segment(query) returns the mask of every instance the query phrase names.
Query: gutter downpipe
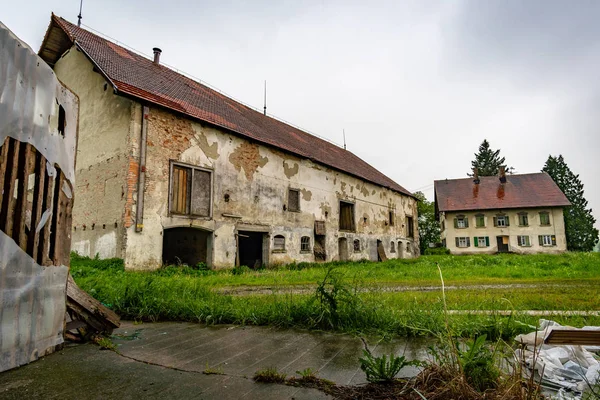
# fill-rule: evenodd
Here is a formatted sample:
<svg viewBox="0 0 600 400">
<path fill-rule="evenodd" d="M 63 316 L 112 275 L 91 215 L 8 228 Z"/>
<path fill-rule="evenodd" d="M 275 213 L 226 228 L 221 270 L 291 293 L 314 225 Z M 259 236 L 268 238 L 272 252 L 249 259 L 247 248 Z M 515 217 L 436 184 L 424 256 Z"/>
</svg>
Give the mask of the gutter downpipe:
<svg viewBox="0 0 600 400">
<path fill-rule="evenodd" d="M 147 144 L 147 134 L 148 124 L 147 120 L 149 112 L 149 107 L 144 105 L 142 113 L 142 124 L 141 131 L 140 152 L 139 163 L 138 184 L 136 210 L 136 217 L 135 232 L 142 232 L 143 228 L 144 193 L 145 189 L 146 156 Z"/>
</svg>

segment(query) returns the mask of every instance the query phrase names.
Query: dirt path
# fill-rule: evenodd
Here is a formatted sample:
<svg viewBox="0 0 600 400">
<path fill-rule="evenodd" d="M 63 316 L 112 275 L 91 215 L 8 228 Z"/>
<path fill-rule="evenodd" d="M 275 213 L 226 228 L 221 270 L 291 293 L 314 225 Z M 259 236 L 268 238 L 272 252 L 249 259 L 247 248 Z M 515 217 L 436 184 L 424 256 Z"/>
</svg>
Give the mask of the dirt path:
<svg viewBox="0 0 600 400">
<path fill-rule="evenodd" d="M 317 285 L 294 285 L 274 286 L 249 286 L 223 287 L 216 289 L 217 293 L 228 295 L 242 296 L 253 295 L 283 294 L 313 294 Z M 542 284 L 538 283 L 530 284 L 516 283 L 518 284 L 491 284 L 469 285 L 449 285 L 445 286 L 445 290 L 471 290 L 518 289 L 557 288 L 559 287 L 564 288 L 582 286 L 578 284 L 566 284 L 562 283 Z M 388 293 L 417 291 L 422 292 L 437 291 L 441 291 L 441 286 L 417 286 L 395 285 L 373 285 L 359 288 L 359 292 L 379 291 Z"/>
</svg>

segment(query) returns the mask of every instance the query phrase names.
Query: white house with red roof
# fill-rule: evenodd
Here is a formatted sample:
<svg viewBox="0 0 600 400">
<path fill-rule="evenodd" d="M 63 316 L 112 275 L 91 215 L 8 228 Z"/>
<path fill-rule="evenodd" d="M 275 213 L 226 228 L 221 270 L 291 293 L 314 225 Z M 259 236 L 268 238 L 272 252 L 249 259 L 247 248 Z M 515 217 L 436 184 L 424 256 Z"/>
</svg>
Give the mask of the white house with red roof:
<svg viewBox="0 0 600 400">
<path fill-rule="evenodd" d="M 58 78 L 80 97 L 80 110 L 73 231 L 73 250 L 83 255 L 124 258 L 126 268 L 151 269 L 170 263 L 205 264 L 217 268 L 244 265 L 254 267 L 292 262 L 400 258 L 414 257 L 419 253 L 416 200 L 410 192 L 349 151 L 250 108 L 160 64 L 160 49 L 154 49 L 154 59 L 149 59 L 79 27 L 53 14 L 39 54 L 53 68 Z"/>
<path fill-rule="evenodd" d="M 566 251 L 566 241 L 563 208 L 571 204 L 549 175 L 545 172 L 537 173 L 506 175 L 502 168 L 499 176 L 490 176 L 478 177 L 476 171 L 473 178 L 439 180 L 434 182 L 436 214 L 440 222 L 442 244 L 449 249 L 452 254 L 479 254 L 504 252 L 523 253 L 558 253 Z"/>
</svg>

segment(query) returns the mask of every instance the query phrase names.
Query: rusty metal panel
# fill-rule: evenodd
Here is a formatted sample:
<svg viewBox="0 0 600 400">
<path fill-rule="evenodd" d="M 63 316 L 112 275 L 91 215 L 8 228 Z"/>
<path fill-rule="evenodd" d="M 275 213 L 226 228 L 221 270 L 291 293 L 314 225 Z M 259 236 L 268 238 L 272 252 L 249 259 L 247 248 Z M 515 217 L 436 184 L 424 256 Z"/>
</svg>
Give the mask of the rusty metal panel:
<svg viewBox="0 0 600 400">
<path fill-rule="evenodd" d="M 77 97 L 57 80 L 52 70 L 25 44 L 0 23 L 0 284 L 0 372 L 32 361 L 53 351 L 62 344 L 66 305 L 66 287 L 69 265 L 71 214 L 73 199 L 74 171 L 79 109 Z"/>
</svg>

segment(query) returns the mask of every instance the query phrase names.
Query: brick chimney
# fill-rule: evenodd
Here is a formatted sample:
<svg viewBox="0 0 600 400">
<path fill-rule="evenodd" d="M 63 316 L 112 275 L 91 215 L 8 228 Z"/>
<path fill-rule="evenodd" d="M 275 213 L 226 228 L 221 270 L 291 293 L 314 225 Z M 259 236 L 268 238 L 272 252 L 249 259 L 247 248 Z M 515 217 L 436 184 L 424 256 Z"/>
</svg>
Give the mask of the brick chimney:
<svg viewBox="0 0 600 400">
<path fill-rule="evenodd" d="M 473 181 L 475 184 L 479 184 L 480 182 L 479 176 L 478 173 L 478 169 L 479 168 L 475 167 L 473 169 Z"/>
<path fill-rule="evenodd" d="M 153 62 L 158 65 L 160 64 L 160 57 L 162 50 L 159 48 L 155 47 L 154 49 L 153 47 L 154 58 Z"/>
<path fill-rule="evenodd" d="M 501 166 L 499 169 L 499 179 L 501 183 L 506 183 L 506 175 L 505 166 Z"/>
</svg>

